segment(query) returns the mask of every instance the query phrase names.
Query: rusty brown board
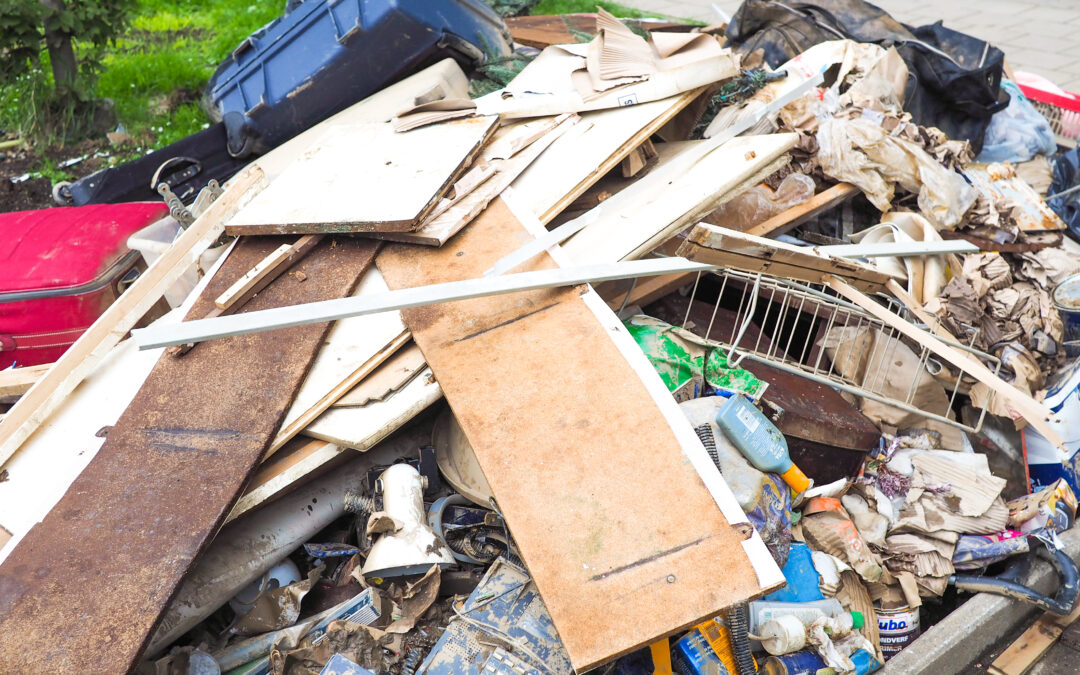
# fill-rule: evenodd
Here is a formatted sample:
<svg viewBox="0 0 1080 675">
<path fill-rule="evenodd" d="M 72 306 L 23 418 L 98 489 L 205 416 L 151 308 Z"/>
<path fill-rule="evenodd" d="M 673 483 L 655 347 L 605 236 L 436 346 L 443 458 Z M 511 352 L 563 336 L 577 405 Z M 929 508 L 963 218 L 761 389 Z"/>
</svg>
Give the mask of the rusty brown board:
<svg viewBox="0 0 1080 675">
<path fill-rule="evenodd" d="M 325 323 L 228 338 L 200 344 L 184 358 L 161 357 L 140 390 L 108 434 L 103 447 L 44 520 L 33 528 L 0 567 L 0 673 L 125 673 L 133 668 L 180 581 L 215 533 L 274 436 L 328 329 Z M 343 297 L 350 294 L 373 259 L 377 243 L 343 238 L 325 241 L 296 265 L 307 277 L 301 283 L 295 275 L 282 275 L 243 307 L 248 311 Z M 242 239 L 188 313 L 188 318 L 205 316 L 217 296 L 283 242 L 280 238 L 254 237 Z"/>
<path fill-rule="evenodd" d="M 592 291 L 585 287 L 529 291 L 402 310 L 402 316 L 440 384 L 476 456 L 576 670 L 580 672 L 718 614 L 731 605 L 756 597 L 782 581 L 770 558 L 765 566 L 743 542 L 752 532 L 718 473 L 700 475 L 694 460 L 709 461 L 696 436 L 628 334 L 612 335 L 618 320 Z M 499 198 L 442 248 L 393 245 L 378 256 L 377 263 L 390 289 L 473 278 L 534 237 Z M 546 253 L 516 268 L 521 272 L 555 267 L 555 261 Z M 721 490 L 727 491 L 732 509 L 720 510 Z"/>
</svg>

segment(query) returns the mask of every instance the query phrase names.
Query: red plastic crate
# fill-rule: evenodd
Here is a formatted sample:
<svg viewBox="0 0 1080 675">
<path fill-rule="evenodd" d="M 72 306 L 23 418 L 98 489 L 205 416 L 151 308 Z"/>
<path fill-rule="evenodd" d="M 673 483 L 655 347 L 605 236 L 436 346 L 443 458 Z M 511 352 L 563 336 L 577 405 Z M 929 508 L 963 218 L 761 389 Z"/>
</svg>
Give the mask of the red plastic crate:
<svg viewBox="0 0 1080 675">
<path fill-rule="evenodd" d="M 1080 96 L 1068 92 L 1064 95 L 1017 83 L 1021 90 L 1037 110 L 1047 118 L 1059 144 L 1068 147 L 1075 147 L 1080 139 Z"/>
</svg>

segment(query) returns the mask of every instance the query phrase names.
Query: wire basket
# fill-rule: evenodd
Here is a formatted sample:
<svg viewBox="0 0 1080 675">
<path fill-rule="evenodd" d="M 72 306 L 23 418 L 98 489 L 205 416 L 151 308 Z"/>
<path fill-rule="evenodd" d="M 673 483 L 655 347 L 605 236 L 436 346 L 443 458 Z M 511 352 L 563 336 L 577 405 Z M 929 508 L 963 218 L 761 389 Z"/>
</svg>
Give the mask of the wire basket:
<svg viewBox="0 0 1080 675">
<path fill-rule="evenodd" d="M 734 368 L 745 358 L 799 375 L 863 399 L 868 399 L 970 432 L 976 432 L 982 427 L 985 409 L 970 426 L 955 418 L 952 409 L 958 395 L 965 393 L 974 380 L 954 364 L 944 363 L 926 348 L 905 338 L 899 331 L 823 287 L 755 273 L 727 269 L 696 276 L 682 326 L 727 351 L 728 363 Z M 926 398 L 918 394 L 928 375 L 944 387 L 947 399 L 928 407 Z M 952 341 L 943 341 L 985 363 L 995 374 L 1000 370 L 1001 360 L 972 347 Z M 708 321 L 691 321 L 691 311 L 697 299 L 710 307 Z M 907 349 L 909 370 L 895 367 L 899 351 Z M 896 304 L 891 309 L 902 316 L 906 311 Z"/>
</svg>

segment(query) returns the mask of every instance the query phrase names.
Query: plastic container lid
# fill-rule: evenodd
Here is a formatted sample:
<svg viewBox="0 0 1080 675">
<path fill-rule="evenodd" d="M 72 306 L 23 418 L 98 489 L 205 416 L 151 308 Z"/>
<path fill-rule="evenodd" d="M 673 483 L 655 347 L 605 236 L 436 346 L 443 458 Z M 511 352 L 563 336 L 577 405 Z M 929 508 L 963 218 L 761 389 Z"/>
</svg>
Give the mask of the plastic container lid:
<svg viewBox="0 0 1080 675">
<path fill-rule="evenodd" d="M 1063 280 L 1054 290 L 1052 294 L 1052 299 L 1057 308 L 1069 311 L 1075 311 L 1080 310 L 1080 274 L 1075 274 Z"/>
<path fill-rule="evenodd" d="M 861 612 L 855 611 L 850 612 L 852 619 L 852 625 L 854 630 L 858 630 L 862 629 L 865 625 L 865 618 Z"/>
</svg>

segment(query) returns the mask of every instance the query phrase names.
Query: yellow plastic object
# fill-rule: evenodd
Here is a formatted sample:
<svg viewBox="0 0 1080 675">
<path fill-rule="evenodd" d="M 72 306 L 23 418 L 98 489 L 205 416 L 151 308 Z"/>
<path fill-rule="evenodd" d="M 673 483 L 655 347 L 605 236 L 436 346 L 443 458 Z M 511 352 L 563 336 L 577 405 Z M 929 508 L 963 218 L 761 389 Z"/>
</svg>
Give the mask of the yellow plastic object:
<svg viewBox="0 0 1080 675">
<path fill-rule="evenodd" d="M 791 487 L 793 495 L 797 495 L 807 490 L 814 483 L 801 470 L 798 466 L 793 463 L 790 468 L 780 474 L 781 478 Z"/>
<path fill-rule="evenodd" d="M 669 639 L 665 638 L 650 644 L 649 648 L 653 664 L 653 671 L 654 675 L 673 675 Z"/>
<path fill-rule="evenodd" d="M 714 652 L 724 665 L 731 674 L 738 673 L 736 660 L 731 642 L 730 630 L 722 623 L 715 619 L 698 624 L 695 628 L 706 640 Z"/>
</svg>

